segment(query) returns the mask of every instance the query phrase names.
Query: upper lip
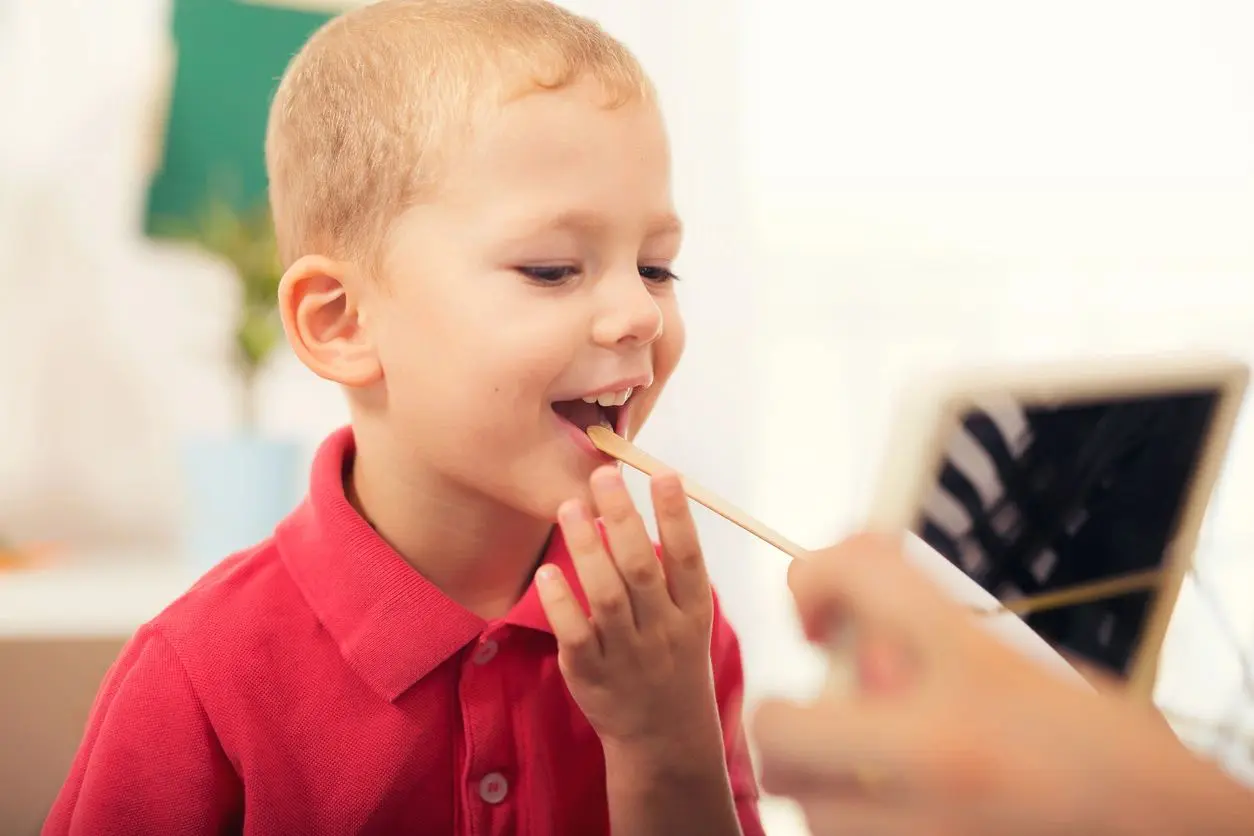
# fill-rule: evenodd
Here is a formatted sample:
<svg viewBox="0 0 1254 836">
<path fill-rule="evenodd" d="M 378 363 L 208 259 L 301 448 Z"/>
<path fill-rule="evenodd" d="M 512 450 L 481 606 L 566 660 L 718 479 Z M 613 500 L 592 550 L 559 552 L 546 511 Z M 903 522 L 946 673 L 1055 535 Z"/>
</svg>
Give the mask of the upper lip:
<svg viewBox="0 0 1254 836">
<path fill-rule="evenodd" d="M 648 387 L 652 382 L 652 375 L 644 375 L 622 380 L 582 394 L 571 399 L 581 399 L 589 397 L 596 397 L 603 394 L 620 392 L 629 389 Z"/>
</svg>

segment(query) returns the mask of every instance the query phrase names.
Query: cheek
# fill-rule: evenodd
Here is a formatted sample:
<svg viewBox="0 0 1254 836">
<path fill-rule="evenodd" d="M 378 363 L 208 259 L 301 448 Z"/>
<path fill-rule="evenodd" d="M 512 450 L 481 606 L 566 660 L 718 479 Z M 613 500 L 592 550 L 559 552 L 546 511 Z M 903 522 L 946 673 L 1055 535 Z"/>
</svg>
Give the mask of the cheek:
<svg viewBox="0 0 1254 836">
<path fill-rule="evenodd" d="M 653 362 L 654 382 L 648 393 L 648 400 L 641 403 L 634 411 L 632 433 L 638 432 L 651 413 L 666 384 L 674 372 L 683 354 L 686 343 L 686 333 L 683 321 L 677 311 L 667 312 L 663 333 L 653 345 Z"/>
<path fill-rule="evenodd" d="M 438 290 L 412 281 L 409 286 L 391 289 L 387 295 L 382 294 L 372 301 L 372 334 L 378 346 L 382 359 L 398 367 L 406 365 L 416 351 L 429 350 L 429 346 L 449 341 L 450 336 L 457 333 L 458 310 L 440 295 Z"/>
<path fill-rule="evenodd" d="M 654 345 L 654 370 L 657 381 L 665 382 L 675 370 L 683 354 L 686 344 L 686 327 L 682 317 L 673 303 L 669 311 L 664 309 L 664 324 L 663 333 Z"/>
<path fill-rule="evenodd" d="M 466 401 L 482 398 L 482 375 L 475 370 L 480 354 L 456 315 L 456 309 L 445 308 L 445 316 L 436 315 L 433 304 L 424 305 L 413 299 L 397 299 L 378 329 L 377 344 L 390 411 L 397 413 L 399 420 L 420 425 L 428 432 L 444 423 L 448 414 L 464 411 Z"/>
<path fill-rule="evenodd" d="M 478 432 L 501 421 L 516 421 L 538 405 L 547 404 L 546 394 L 568 365 L 572 350 L 553 337 L 564 330 L 532 317 L 518 323 L 486 328 L 481 317 L 435 316 L 416 311 L 409 317 L 393 316 L 379 346 L 390 402 L 415 421 L 426 415 L 469 432 Z M 494 321 L 510 323 L 510 317 L 501 313 Z"/>
<path fill-rule="evenodd" d="M 470 350 L 469 362 L 475 366 L 467 375 L 482 389 L 489 390 L 498 408 L 495 414 L 499 420 L 512 421 L 525 418 L 541 407 L 547 408 L 549 394 L 555 382 L 567 372 L 576 349 L 562 336 L 570 332 L 570 327 L 532 315 L 517 323 L 488 329 Z M 509 324 L 509 317 L 499 320 Z"/>
<path fill-rule="evenodd" d="M 424 321 L 421 316 L 410 319 L 397 316 L 392 318 L 377 340 L 379 358 L 390 393 L 393 397 L 404 396 L 406 392 L 422 389 L 445 377 L 454 377 L 460 373 L 462 350 L 454 336 L 443 332 L 439 323 Z"/>
</svg>

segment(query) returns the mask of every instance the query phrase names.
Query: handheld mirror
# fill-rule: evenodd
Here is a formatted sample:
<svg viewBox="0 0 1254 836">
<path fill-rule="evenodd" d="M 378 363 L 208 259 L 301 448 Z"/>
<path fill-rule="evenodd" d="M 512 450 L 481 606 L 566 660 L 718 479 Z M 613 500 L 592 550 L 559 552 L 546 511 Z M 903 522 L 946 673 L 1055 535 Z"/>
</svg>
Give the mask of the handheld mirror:
<svg viewBox="0 0 1254 836">
<path fill-rule="evenodd" d="M 1132 693 L 1150 697 L 1164 634 L 1228 445 L 1249 376 L 1245 365 L 1228 359 L 1199 356 L 1158 357 L 989 370 L 942 381 L 902 413 L 870 515 L 873 529 L 911 532 L 953 569 L 990 611 L 1005 610 L 1018 614 L 1030 630 L 1059 653 L 1123 677 Z M 847 687 L 849 660 L 833 650 L 831 687 Z"/>
</svg>

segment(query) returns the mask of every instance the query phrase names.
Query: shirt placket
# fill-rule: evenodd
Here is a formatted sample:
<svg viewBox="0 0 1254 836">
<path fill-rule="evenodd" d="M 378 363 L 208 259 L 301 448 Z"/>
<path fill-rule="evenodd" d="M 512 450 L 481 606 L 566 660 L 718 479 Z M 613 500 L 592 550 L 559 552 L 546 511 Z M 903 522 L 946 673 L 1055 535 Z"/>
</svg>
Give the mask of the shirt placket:
<svg viewBox="0 0 1254 836">
<path fill-rule="evenodd" d="M 506 704 L 504 688 L 505 644 L 507 640 L 507 628 L 497 627 L 485 631 L 462 658 L 459 685 L 459 697 L 464 726 L 465 761 L 462 773 L 465 783 L 461 795 L 464 800 L 463 820 L 467 833 L 476 836 L 496 836 L 516 831 L 516 785 L 519 774 L 512 742 L 511 714 Z"/>
</svg>

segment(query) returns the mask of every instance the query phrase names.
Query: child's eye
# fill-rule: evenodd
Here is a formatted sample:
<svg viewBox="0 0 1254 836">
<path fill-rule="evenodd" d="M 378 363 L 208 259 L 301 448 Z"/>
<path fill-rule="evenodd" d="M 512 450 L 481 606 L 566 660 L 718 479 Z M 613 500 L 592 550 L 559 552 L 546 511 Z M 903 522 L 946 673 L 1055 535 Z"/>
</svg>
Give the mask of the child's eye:
<svg viewBox="0 0 1254 836">
<path fill-rule="evenodd" d="M 535 282 L 541 284 L 552 285 L 559 284 L 578 274 L 578 268 L 571 266 L 526 266 L 516 268 L 518 272 Z"/>
<path fill-rule="evenodd" d="M 640 276 L 651 283 L 660 284 L 666 284 L 680 279 L 674 272 L 667 268 L 655 266 L 641 266 L 638 268 Z"/>
</svg>

